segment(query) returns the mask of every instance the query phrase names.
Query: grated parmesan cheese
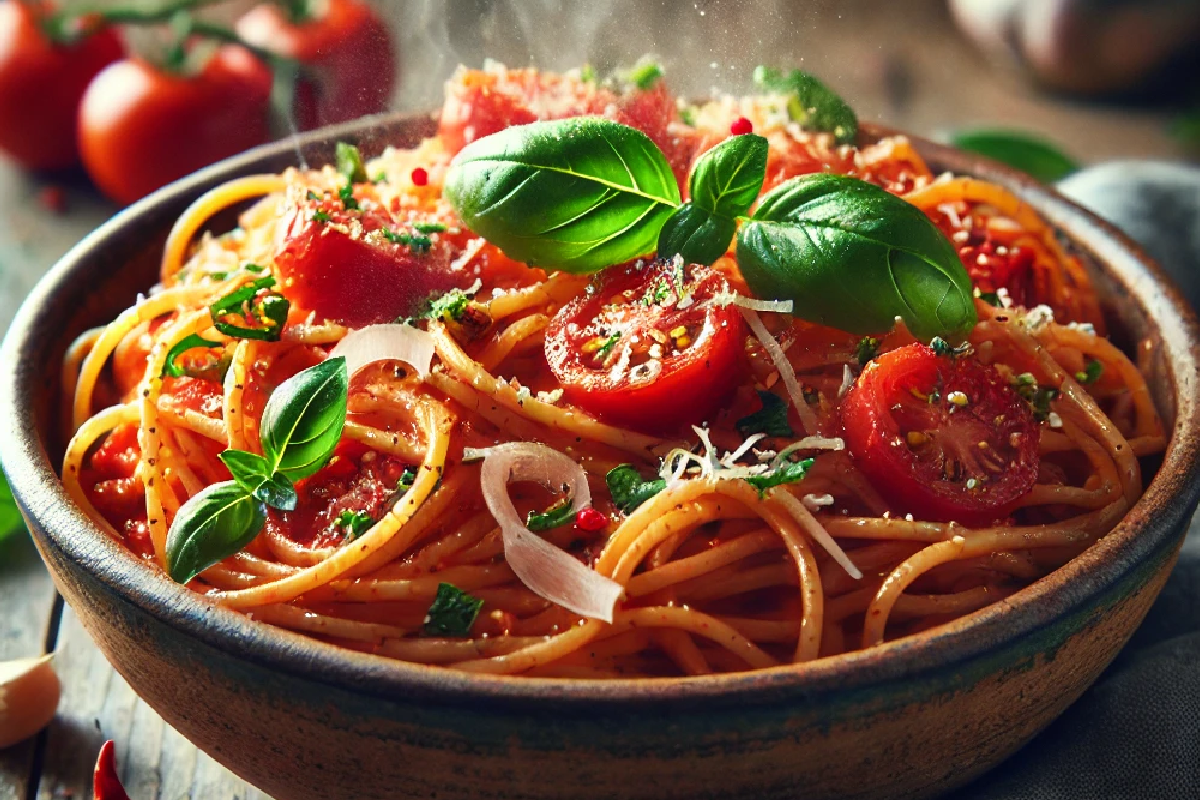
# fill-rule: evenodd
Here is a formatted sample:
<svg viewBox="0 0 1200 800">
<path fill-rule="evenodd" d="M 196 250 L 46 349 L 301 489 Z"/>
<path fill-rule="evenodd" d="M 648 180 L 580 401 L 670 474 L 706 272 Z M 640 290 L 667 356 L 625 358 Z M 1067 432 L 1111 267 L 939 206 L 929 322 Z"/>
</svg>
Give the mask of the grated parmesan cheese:
<svg viewBox="0 0 1200 800">
<path fill-rule="evenodd" d="M 739 308 L 740 312 L 755 336 L 763 346 L 784 383 L 790 397 L 804 427 L 808 431 L 816 430 L 817 421 L 814 414 L 808 407 L 796 377 L 795 372 L 779 344 L 771 335 L 756 312 L 748 308 Z"/>
</svg>

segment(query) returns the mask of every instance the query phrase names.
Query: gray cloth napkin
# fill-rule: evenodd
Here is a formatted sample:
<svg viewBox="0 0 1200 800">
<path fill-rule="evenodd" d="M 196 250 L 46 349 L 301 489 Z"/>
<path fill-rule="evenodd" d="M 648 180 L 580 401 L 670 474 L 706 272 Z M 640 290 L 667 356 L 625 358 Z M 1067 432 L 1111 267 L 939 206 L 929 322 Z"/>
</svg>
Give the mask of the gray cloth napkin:
<svg viewBox="0 0 1200 800">
<path fill-rule="evenodd" d="M 1016 755 L 946 800 L 1172 800 L 1200 797 L 1200 518 L 1194 520 L 1175 571 L 1139 630 L 1099 680 L 1068 711 Z M 1171 274 L 1194 307 L 1200 308 L 1200 169 L 1154 162 L 1118 162 L 1088 169 L 1065 180 L 1059 189 L 1125 230 Z"/>
</svg>

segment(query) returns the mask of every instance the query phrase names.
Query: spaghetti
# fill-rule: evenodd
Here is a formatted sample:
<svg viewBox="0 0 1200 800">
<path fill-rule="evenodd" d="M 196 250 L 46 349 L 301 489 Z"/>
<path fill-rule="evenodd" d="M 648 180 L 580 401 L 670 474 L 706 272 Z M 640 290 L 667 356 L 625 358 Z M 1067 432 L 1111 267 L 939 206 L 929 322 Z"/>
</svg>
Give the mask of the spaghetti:
<svg viewBox="0 0 1200 800">
<path fill-rule="evenodd" d="M 1030 485 L 1000 514 L 973 519 L 906 506 L 865 462 L 846 428 L 872 377 L 918 346 L 903 324 L 867 340 L 772 311 L 729 305 L 727 318 L 746 323 L 722 405 L 700 425 L 647 429 L 623 413 L 589 411 L 568 397 L 546 359 L 556 321 L 609 285 L 520 265 L 464 227 L 440 192 L 452 152 L 470 138 L 460 127 L 407 151 L 387 150 L 348 191 L 334 168 L 243 178 L 212 190 L 180 217 L 165 248 L 160 286 L 107 326 L 84 334 L 67 354 L 64 373 L 71 438 L 62 470 L 68 492 L 102 529 L 157 568 L 166 566 L 169 529 L 188 499 L 230 475 L 219 455 L 228 448 L 262 456 L 263 412 L 274 388 L 327 357 L 362 321 L 353 312 L 323 313 L 318 308 L 334 291 L 355 309 L 380 303 L 397 280 L 409 295 L 454 297 L 459 308 L 411 323 L 432 339 L 428 368 L 402 359 L 371 362 L 351 376 L 342 441 L 322 470 L 297 482 L 298 505 L 291 511 L 268 510 L 260 535 L 189 582 L 195 591 L 253 618 L 356 650 L 475 672 L 582 678 L 700 674 L 762 668 L 831 656 L 930 628 L 1008 596 L 1079 554 L 1115 525 L 1143 491 L 1139 457 L 1161 452 L 1166 436 L 1140 372 L 1109 340 L 1087 272 L 1032 211 L 999 186 L 973 179 L 933 176 L 906 140 L 897 137 L 855 149 L 769 117 L 754 99 L 714 101 L 685 126 L 661 100 L 662 86 L 622 100 L 622 112 L 634 126 L 652 109 L 653 136 L 676 166 L 720 141 L 733 117 L 747 116 L 771 143 L 766 189 L 799 174 L 833 170 L 879 184 L 923 210 L 951 240 L 976 284 L 978 320 L 960 352 L 938 356 L 994 383 L 946 394 L 1014 396 L 1033 421 L 1027 446 L 1016 431 L 999 472 L 1030 470 Z M 559 516 L 535 538 L 616 587 L 619 597 L 606 621 L 550 601 L 511 559 L 512 539 L 495 502 L 508 503 L 518 519 Z M 551 450 L 578 466 L 583 480 L 569 496 L 514 473 L 499 502 L 485 477 L 506 443 Z M 383 229 L 405 273 L 326 276 L 301 258 L 336 239 L 369 240 Z M 252 293 L 241 336 L 219 327 L 214 305 L 268 276 L 291 307 L 276 337 L 251 324 L 264 296 Z M 583 353 L 614 369 L 649 371 L 656 351 L 687 351 L 693 331 L 680 325 L 641 343 L 583 340 Z M 299 223 L 353 206 L 366 221 L 342 226 L 336 213 L 303 253 L 292 246 Z M 957 480 L 962 469 L 988 470 L 988 455 L 976 451 L 938 460 L 936 480 Z M 232 233 L 196 237 L 215 213 L 256 197 Z M 469 628 L 448 634 L 434 625 L 440 604 L 467 600 Z M 712 266 L 734 299 L 750 296 L 731 251 Z M 480 77 L 469 72 L 454 91 L 455 119 L 472 117 L 466 92 Z M 909 428 L 904 436 L 919 461 L 930 437 L 950 434 Z M 781 407 L 783 425 L 751 432 L 746 420 Z M 591 89 L 573 86 L 573 103 L 596 102 Z M 616 496 L 614 471 L 639 498 Z"/>
</svg>

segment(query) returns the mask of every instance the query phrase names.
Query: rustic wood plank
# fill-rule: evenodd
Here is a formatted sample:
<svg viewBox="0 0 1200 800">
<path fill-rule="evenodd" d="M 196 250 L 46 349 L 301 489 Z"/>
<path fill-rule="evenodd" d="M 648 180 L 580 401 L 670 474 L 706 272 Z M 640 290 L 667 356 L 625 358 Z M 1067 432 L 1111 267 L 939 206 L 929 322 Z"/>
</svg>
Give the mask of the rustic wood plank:
<svg viewBox="0 0 1200 800">
<path fill-rule="evenodd" d="M 60 800 L 65 797 L 81 800 L 91 799 L 90 783 L 95 754 L 106 739 L 114 739 L 121 780 L 133 800 L 231 800 L 271 800 L 200 752 L 139 699 L 126 682 L 111 668 L 69 607 L 64 610 L 58 637 L 56 665 L 64 685 L 64 700 L 48 733 L 37 796 L 38 800 Z"/>
<path fill-rule="evenodd" d="M 15 531 L 6 535 L 0 535 L 0 662 L 43 654 L 54 604 L 54 589 L 49 576 L 27 534 Z M 29 741 L 0 751 L 0 800 L 25 800 L 34 760 L 37 737 Z"/>
</svg>

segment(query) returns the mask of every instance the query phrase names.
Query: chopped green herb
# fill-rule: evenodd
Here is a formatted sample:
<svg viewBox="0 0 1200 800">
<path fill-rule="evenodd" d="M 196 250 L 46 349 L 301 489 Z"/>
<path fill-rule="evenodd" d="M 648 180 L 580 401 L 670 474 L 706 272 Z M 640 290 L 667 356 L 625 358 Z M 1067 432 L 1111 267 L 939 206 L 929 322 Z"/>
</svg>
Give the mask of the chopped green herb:
<svg viewBox="0 0 1200 800">
<path fill-rule="evenodd" d="M 985 293 L 980 293 L 979 298 L 993 307 L 1002 307 L 1003 304 L 997 292 L 983 292 Z"/>
<path fill-rule="evenodd" d="M 1087 364 L 1084 370 L 1075 374 L 1076 380 L 1082 384 L 1091 384 L 1096 382 L 1102 374 L 1103 370 L 1103 365 L 1099 360 L 1091 359 Z"/>
<path fill-rule="evenodd" d="M 867 336 L 860 340 L 856 348 L 856 356 L 860 366 L 864 366 L 877 356 L 880 342 L 878 338 L 871 336 Z"/>
<path fill-rule="evenodd" d="M 428 252 L 432 246 L 432 240 L 425 236 L 421 235 L 422 236 L 413 236 L 410 238 L 409 245 L 412 250 L 417 253 L 421 253 Z"/>
<path fill-rule="evenodd" d="M 326 211 L 322 209 L 314 212 L 311 217 L 312 221 L 322 224 L 328 223 L 331 219 L 330 214 Z"/>
<path fill-rule="evenodd" d="M 663 76 L 664 72 L 660 64 L 651 60 L 645 60 L 635 65 L 628 75 L 628 81 L 639 90 L 644 91 L 651 89 Z"/>
<path fill-rule="evenodd" d="M 531 531 L 535 532 L 553 529 L 568 524 L 575 519 L 576 514 L 572 509 L 572 497 L 567 498 L 543 512 L 530 512 L 527 516 L 526 527 Z"/>
<path fill-rule="evenodd" d="M 666 480 L 660 479 L 644 481 L 637 469 L 630 464 L 622 464 L 607 472 L 606 483 L 615 505 L 627 514 L 631 513 L 642 504 L 666 488 Z"/>
<path fill-rule="evenodd" d="M 766 474 L 747 477 L 744 480 L 757 489 L 760 497 L 764 497 L 767 491 L 774 487 L 799 481 L 803 479 L 814 462 L 814 458 L 807 458 L 799 461 L 785 463 L 775 470 Z"/>
<path fill-rule="evenodd" d="M 385 228 L 381 228 L 381 233 L 390 243 L 394 244 L 409 245 L 411 237 L 408 233 L 400 231 L 395 231 Z"/>
<path fill-rule="evenodd" d="M 475 597 L 448 583 L 439 583 L 436 596 L 427 613 L 424 624 L 424 634 L 431 636 L 464 637 L 468 635 L 483 605 L 483 600 Z"/>
<path fill-rule="evenodd" d="M 596 79 L 596 74 L 594 68 L 589 64 L 584 64 L 580 71 L 580 81 L 586 83 L 595 83 Z"/>
<path fill-rule="evenodd" d="M 260 274 L 266 269 L 264 266 L 252 263 L 247 263 L 242 266 L 242 268 L 247 271 L 256 274 Z"/>
<path fill-rule="evenodd" d="M 306 192 L 306 198 L 311 201 L 319 201 L 323 198 L 311 189 Z"/>
<path fill-rule="evenodd" d="M 352 542 L 370 529 L 374 522 L 370 515 L 363 511 L 352 512 L 348 510 L 343 510 L 337 519 L 337 527 L 343 529 L 346 542 Z"/>
<path fill-rule="evenodd" d="M 621 336 L 621 332 L 615 332 L 606 338 L 600 346 L 596 350 L 596 357 L 602 360 L 605 359 L 617 343 Z"/>
<path fill-rule="evenodd" d="M 448 228 L 444 223 L 436 222 L 419 222 L 413 223 L 413 227 L 418 233 L 425 234 L 445 232 Z"/>
<path fill-rule="evenodd" d="M 337 142 L 335 146 L 335 158 L 337 171 L 351 183 L 365 183 L 367 179 L 364 162 L 360 151 L 356 146 L 343 142 Z"/>
<path fill-rule="evenodd" d="M 679 109 L 680 119 L 686 126 L 695 127 L 697 121 L 696 118 L 696 110 L 694 106 L 686 105 Z"/>
<path fill-rule="evenodd" d="M 771 437 L 793 436 L 794 432 L 788 422 L 788 403 L 770 391 L 757 391 L 762 404 L 761 409 L 738 420 L 735 424 L 737 431 L 746 437 L 756 433 L 764 433 Z"/>
<path fill-rule="evenodd" d="M 1027 401 L 1036 420 L 1041 421 L 1047 419 L 1051 411 L 1050 404 L 1060 393 L 1058 389 L 1051 387 L 1040 387 L 1031 373 L 1023 373 L 1017 376 L 1015 388 L 1018 394 Z"/>
<path fill-rule="evenodd" d="M 184 368 L 177 364 L 177 358 L 190 349 L 222 347 L 223 342 L 206 340 L 197 334 L 192 334 L 179 341 L 169 352 L 162 373 L 162 377 L 183 377 L 186 373 Z"/>
<path fill-rule="evenodd" d="M 953 358 L 962 356 L 968 353 L 970 349 L 969 345 L 965 344 L 958 347 L 953 347 L 941 337 L 933 337 L 930 343 L 930 347 L 937 356 L 943 356 Z"/>
<path fill-rule="evenodd" d="M 290 309 L 290 302 L 277 292 L 268 292 L 256 301 L 259 291 L 275 286 L 275 279 L 269 274 L 230 293 L 209 306 L 214 328 L 223 334 L 237 338 L 270 341 L 278 341 Z M 240 316 L 245 326 L 229 320 Z"/>
<path fill-rule="evenodd" d="M 406 467 L 397 484 L 397 491 L 406 492 L 412 488 L 417 473 L 415 469 L 411 467 Z"/>
<path fill-rule="evenodd" d="M 380 171 L 374 176 L 373 181 L 376 184 L 388 183 L 388 176 L 386 171 Z"/>
<path fill-rule="evenodd" d="M 360 206 L 353 194 L 353 188 L 350 184 L 339 189 L 339 197 L 343 204 L 345 209 L 351 211 L 356 210 L 360 210 Z"/>
</svg>

